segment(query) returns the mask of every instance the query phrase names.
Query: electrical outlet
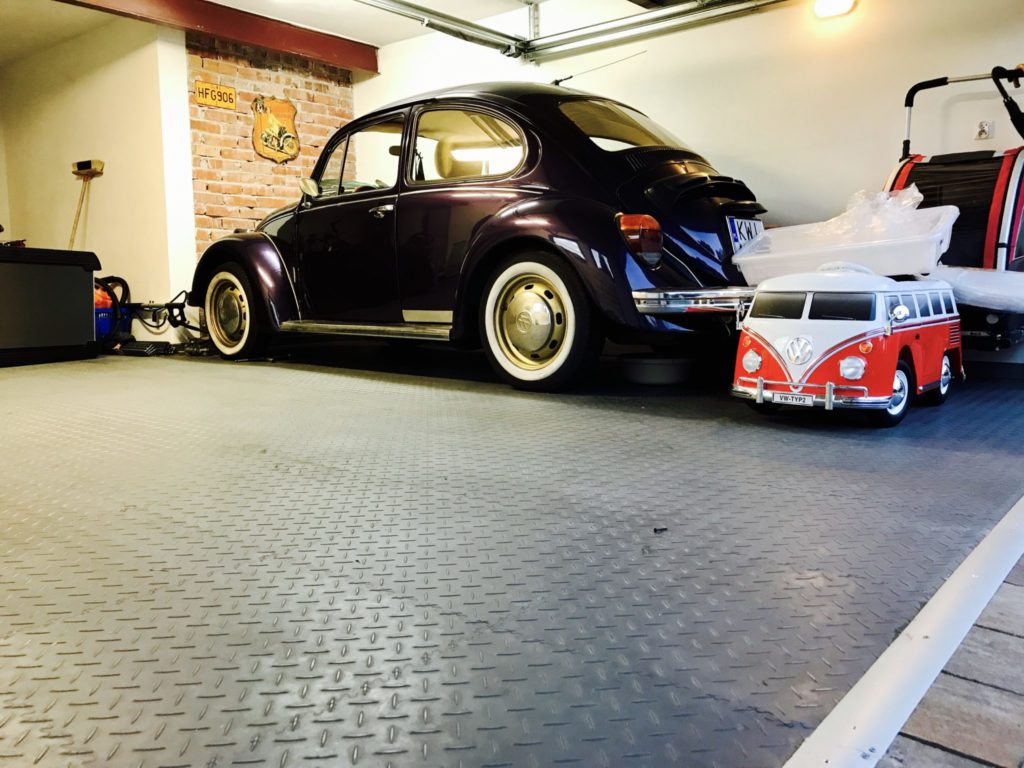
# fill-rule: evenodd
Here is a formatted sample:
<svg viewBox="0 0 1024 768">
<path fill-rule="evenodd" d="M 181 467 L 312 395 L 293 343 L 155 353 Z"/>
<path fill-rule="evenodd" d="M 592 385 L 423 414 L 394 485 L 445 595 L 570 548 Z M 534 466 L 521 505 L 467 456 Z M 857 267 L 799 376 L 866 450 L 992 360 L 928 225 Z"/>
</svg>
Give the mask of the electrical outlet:
<svg viewBox="0 0 1024 768">
<path fill-rule="evenodd" d="M 988 120 L 983 120 L 978 123 L 977 130 L 975 136 L 975 140 L 988 140 L 993 138 L 995 125 L 994 121 Z"/>
</svg>

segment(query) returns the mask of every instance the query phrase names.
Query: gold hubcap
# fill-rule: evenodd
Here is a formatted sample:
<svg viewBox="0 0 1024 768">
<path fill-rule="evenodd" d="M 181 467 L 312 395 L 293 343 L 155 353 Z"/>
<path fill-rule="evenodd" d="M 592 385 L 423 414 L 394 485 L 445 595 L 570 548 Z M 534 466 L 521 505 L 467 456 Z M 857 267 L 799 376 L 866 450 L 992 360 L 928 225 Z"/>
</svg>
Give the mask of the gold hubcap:
<svg viewBox="0 0 1024 768">
<path fill-rule="evenodd" d="M 503 354 L 518 367 L 529 370 L 534 370 L 545 367 L 560 353 L 566 332 L 567 319 L 563 301 L 557 290 L 550 282 L 536 274 L 528 274 L 515 277 L 504 286 L 496 303 L 493 318 L 496 338 Z"/>
<path fill-rule="evenodd" d="M 244 293 L 233 283 L 223 279 L 213 288 L 210 306 L 212 315 L 209 320 L 210 331 L 224 347 L 233 347 L 238 345 L 244 336 L 247 325 L 248 314 L 246 301 Z"/>
</svg>

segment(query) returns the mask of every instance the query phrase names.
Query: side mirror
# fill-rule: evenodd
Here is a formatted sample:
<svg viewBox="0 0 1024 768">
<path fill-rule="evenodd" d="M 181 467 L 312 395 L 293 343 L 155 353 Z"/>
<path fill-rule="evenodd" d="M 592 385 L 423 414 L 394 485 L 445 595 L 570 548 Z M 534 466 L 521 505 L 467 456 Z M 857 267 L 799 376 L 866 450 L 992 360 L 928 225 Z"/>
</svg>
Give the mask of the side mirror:
<svg viewBox="0 0 1024 768">
<path fill-rule="evenodd" d="M 907 320 L 910 316 L 910 311 L 907 306 L 900 304 L 891 310 L 890 319 L 897 323 L 901 323 Z"/>
<path fill-rule="evenodd" d="M 311 178 L 302 178 L 299 182 L 300 190 L 306 195 L 312 198 L 320 197 L 321 191 L 319 184 Z"/>
</svg>

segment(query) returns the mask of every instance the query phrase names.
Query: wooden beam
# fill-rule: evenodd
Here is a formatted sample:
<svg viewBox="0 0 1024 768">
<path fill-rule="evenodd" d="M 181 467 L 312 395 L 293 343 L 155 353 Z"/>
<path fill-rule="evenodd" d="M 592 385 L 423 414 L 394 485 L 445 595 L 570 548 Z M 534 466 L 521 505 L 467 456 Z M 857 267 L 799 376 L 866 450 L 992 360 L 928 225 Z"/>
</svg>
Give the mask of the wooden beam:
<svg viewBox="0 0 1024 768">
<path fill-rule="evenodd" d="M 58 0 L 66 3 L 166 26 L 203 33 L 236 42 L 301 56 L 346 69 L 372 73 L 378 73 L 377 49 L 373 46 L 220 5 L 206 0 Z"/>
</svg>

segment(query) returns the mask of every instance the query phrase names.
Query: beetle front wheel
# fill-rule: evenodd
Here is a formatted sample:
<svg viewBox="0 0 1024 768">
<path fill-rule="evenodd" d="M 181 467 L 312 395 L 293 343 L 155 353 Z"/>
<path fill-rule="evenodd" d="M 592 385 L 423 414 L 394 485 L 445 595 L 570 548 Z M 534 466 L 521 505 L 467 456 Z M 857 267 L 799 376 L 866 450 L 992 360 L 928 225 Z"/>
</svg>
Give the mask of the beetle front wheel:
<svg viewBox="0 0 1024 768">
<path fill-rule="evenodd" d="M 243 269 L 238 264 L 230 263 L 222 266 L 209 282 L 206 292 L 204 306 L 207 327 L 211 341 L 223 357 L 230 359 L 255 356 L 262 347 L 263 341 L 253 302 L 254 293 Z"/>
<path fill-rule="evenodd" d="M 603 342 L 599 321 L 581 282 L 573 271 L 554 255 L 540 252 L 517 255 L 502 262 L 488 281 L 481 307 L 480 326 L 486 352 L 493 368 L 516 388 L 538 391 L 555 391 L 569 387 L 599 356 Z"/>
</svg>

